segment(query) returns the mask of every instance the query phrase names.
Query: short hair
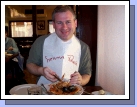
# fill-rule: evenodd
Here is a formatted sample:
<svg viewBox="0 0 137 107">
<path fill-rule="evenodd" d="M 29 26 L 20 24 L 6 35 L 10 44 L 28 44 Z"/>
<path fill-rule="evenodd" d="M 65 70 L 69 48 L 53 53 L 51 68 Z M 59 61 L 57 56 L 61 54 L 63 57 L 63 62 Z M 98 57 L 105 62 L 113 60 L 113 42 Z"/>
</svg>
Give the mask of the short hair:
<svg viewBox="0 0 137 107">
<path fill-rule="evenodd" d="M 73 14 L 74 20 L 76 19 L 76 15 L 74 11 L 70 6 L 66 5 L 59 5 L 53 10 L 52 15 L 52 20 L 55 21 L 55 15 L 56 13 L 69 11 Z"/>
</svg>

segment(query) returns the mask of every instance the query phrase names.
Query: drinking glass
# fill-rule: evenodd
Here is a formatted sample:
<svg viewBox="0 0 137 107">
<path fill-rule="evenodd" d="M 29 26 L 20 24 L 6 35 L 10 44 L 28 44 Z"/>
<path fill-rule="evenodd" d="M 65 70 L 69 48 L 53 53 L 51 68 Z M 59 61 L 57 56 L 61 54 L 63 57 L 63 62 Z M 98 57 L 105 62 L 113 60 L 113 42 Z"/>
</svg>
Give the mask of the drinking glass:
<svg viewBox="0 0 137 107">
<path fill-rule="evenodd" d="M 31 87 L 27 88 L 28 94 L 29 95 L 42 95 L 42 90 L 41 86 L 36 86 L 38 87 Z"/>
</svg>

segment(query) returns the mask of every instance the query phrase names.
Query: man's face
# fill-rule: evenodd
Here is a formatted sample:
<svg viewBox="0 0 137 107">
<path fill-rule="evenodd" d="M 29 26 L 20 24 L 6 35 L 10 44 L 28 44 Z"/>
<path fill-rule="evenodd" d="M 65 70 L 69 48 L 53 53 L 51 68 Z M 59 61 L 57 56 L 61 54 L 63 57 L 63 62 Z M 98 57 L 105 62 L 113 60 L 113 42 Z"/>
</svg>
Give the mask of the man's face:
<svg viewBox="0 0 137 107">
<path fill-rule="evenodd" d="M 73 14 L 69 11 L 65 11 L 67 12 L 63 12 L 57 13 L 55 15 L 55 21 L 53 22 L 53 26 L 55 29 L 55 31 L 59 38 L 63 40 L 63 41 L 67 41 L 68 40 L 72 37 L 75 30 L 77 26 L 77 20 L 74 20 Z"/>
</svg>

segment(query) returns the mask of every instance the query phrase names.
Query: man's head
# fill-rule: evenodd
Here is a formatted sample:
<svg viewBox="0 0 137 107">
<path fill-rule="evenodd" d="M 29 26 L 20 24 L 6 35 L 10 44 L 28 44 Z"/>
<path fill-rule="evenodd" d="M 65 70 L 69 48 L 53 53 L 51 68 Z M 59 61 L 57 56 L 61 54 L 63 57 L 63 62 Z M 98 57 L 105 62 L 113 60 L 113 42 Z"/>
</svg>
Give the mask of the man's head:
<svg viewBox="0 0 137 107">
<path fill-rule="evenodd" d="M 64 5 L 60 5 L 58 6 L 53 10 L 52 15 L 52 20 L 55 21 L 55 14 L 57 13 L 69 11 L 73 14 L 74 20 L 76 19 L 76 15 L 74 11 L 70 6 Z"/>
<path fill-rule="evenodd" d="M 74 33 L 77 26 L 77 22 L 75 13 L 73 9 L 71 7 L 62 5 L 61 6 L 57 6 L 54 10 L 52 14 L 53 26 L 55 29 L 56 35 L 57 33 L 58 37 L 64 41 L 66 41 L 70 39 L 73 35 L 73 33 Z"/>
</svg>

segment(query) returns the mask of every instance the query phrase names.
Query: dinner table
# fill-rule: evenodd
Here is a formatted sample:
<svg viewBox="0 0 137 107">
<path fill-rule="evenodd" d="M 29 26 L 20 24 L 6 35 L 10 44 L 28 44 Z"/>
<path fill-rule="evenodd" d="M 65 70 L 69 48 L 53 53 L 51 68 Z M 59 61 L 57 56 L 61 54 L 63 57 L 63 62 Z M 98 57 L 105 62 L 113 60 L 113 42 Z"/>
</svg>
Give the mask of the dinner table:
<svg viewBox="0 0 137 107">
<path fill-rule="evenodd" d="M 83 91 L 82 95 L 92 95 L 92 92 L 102 90 L 104 89 L 100 86 L 91 86 L 87 85 L 89 86 L 83 86 L 84 92 Z"/>
<path fill-rule="evenodd" d="M 34 92 L 34 87 L 37 89 L 37 87 L 40 87 L 36 84 L 21 84 L 23 85 L 18 85 L 14 87 L 13 86 L 10 90 L 10 94 L 12 95 L 16 94 L 23 95 L 27 95 L 28 94 L 27 89 L 33 87 L 33 88 L 32 88 Z M 96 92 L 102 90 L 103 90 L 101 86 L 91 86 L 87 85 L 89 86 L 85 86 L 81 87 L 83 88 L 82 94 L 80 91 L 78 95 L 95 95 L 91 92 Z M 45 86 L 49 86 L 45 84 L 45 85 L 43 83 L 44 87 L 42 85 L 42 91 L 43 89 L 42 94 L 43 95 L 49 95 L 47 94 L 51 95 L 48 93 L 47 92 L 48 88 L 46 87 Z M 46 90 L 44 89 L 46 88 Z"/>
<path fill-rule="evenodd" d="M 19 55 L 19 53 L 15 53 L 17 54 L 9 54 L 11 55 L 5 54 L 5 64 L 9 63 L 11 60 Z"/>
</svg>

